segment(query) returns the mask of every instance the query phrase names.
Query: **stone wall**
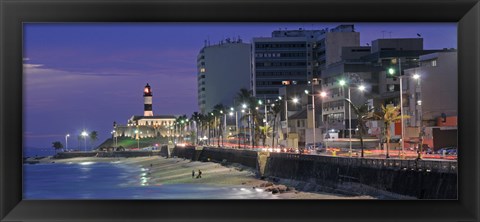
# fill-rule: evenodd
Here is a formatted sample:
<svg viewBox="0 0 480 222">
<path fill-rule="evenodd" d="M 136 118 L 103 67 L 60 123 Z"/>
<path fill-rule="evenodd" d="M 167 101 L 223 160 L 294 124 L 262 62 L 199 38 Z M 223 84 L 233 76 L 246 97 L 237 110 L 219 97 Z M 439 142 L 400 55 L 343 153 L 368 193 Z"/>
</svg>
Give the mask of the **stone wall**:
<svg viewBox="0 0 480 222">
<path fill-rule="evenodd" d="M 209 147 L 198 148 L 194 147 L 175 147 L 172 152 L 170 156 L 172 157 L 176 156 L 176 157 L 189 159 L 193 161 L 209 161 L 216 162 L 237 163 L 257 170 L 257 163 L 258 165 L 257 157 L 258 155 L 256 151 L 244 150 L 228 149 Z M 164 156 L 163 152 L 161 156 Z"/>
<path fill-rule="evenodd" d="M 175 147 L 169 151 L 167 146 L 162 146 L 160 151 L 152 151 L 99 152 L 98 155 L 102 157 L 128 157 L 158 155 L 166 157 L 176 157 L 189 159 L 193 161 L 205 161 L 233 163 L 237 163 L 257 170 L 260 175 L 313 183 L 334 189 L 345 184 L 344 182 L 353 182 L 367 185 L 382 190 L 404 195 L 416 197 L 420 199 L 457 199 L 457 172 L 456 163 L 441 161 L 432 161 L 424 160 L 420 161 L 410 160 L 376 159 L 366 159 L 294 154 L 255 152 L 257 151 L 209 147 Z M 56 158 L 67 158 L 83 156 L 95 156 L 97 152 L 87 153 L 80 152 L 73 153 L 59 153 Z"/>
<path fill-rule="evenodd" d="M 361 159 L 354 159 L 337 157 L 307 156 L 303 157 L 296 155 L 279 154 L 275 153 L 268 158 L 265 171 L 266 176 L 310 182 L 330 187 L 335 188 L 345 182 L 355 182 L 398 194 L 416 197 L 420 199 L 457 199 L 457 176 L 456 169 L 446 170 L 442 168 L 435 168 L 430 165 L 424 163 L 434 161 L 420 161 L 424 164 L 411 165 L 409 161 L 406 162 L 401 160 L 377 160 L 378 162 L 374 164 L 370 161 L 365 161 Z"/>
</svg>

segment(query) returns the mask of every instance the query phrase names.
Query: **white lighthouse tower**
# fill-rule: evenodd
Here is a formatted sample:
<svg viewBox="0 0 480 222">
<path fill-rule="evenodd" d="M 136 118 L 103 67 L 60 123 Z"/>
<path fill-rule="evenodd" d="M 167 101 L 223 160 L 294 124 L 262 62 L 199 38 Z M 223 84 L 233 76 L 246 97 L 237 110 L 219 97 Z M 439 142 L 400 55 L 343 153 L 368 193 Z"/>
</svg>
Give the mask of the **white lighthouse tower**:
<svg viewBox="0 0 480 222">
<path fill-rule="evenodd" d="M 147 83 L 144 89 L 144 116 L 153 116 L 152 105 L 152 96 L 151 89 L 148 83 Z"/>
</svg>

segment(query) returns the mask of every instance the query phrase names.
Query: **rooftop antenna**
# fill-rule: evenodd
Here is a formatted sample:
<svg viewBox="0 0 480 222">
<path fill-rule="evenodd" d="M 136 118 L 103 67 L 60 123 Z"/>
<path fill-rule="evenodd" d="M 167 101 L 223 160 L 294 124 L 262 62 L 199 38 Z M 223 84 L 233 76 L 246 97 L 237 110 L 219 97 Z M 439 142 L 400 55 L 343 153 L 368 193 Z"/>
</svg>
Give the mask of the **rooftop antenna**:
<svg viewBox="0 0 480 222">
<path fill-rule="evenodd" d="M 385 32 L 387 32 L 383 30 L 381 31 L 382 33 L 382 38 L 385 38 Z"/>
<path fill-rule="evenodd" d="M 392 38 L 391 34 L 393 33 L 390 31 L 389 32 L 389 38 Z"/>
</svg>

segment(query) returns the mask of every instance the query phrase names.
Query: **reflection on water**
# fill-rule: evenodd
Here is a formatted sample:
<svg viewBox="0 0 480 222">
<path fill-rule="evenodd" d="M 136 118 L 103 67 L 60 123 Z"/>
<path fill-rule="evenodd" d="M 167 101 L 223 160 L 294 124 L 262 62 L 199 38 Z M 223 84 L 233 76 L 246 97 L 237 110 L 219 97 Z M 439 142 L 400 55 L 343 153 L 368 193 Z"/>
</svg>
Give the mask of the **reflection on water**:
<svg viewBox="0 0 480 222">
<path fill-rule="evenodd" d="M 57 164 L 46 164 L 24 165 L 24 199 L 273 199 L 277 197 L 269 193 L 261 190 L 237 186 L 219 187 L 219 186 L 196 184 L 174 184 L 158 185 L 149 183 L 150 179 L 147 169 L 128 166 L 121 164 L 103 163 L 85 162 L 83 163 Z"/>
</svg>

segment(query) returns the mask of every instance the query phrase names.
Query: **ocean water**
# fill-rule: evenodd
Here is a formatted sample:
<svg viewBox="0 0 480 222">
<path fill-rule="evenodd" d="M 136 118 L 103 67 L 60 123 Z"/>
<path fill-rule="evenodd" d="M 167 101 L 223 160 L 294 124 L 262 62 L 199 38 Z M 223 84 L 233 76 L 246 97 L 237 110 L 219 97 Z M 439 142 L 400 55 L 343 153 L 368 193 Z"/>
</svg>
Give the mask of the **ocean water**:
<svg viewBox="0 0 480 222">
<path fill-rule="evenodd" d="M 106 163 L 84 162 L 82 163 L 73 163 L 25 164 L 23 169 L 24 173 L 23 198 L 31 200 L 46 199 L 68 200 L 75 199 L 274 199 L 277 197 L 268 192 L 265 192 L 259 189 L 255 189 L 239 186 L 223 186 L 191 184 L 151 184 L 147 169 L 129 166 L 119 163 Z"/>
<path fill-rule="evenodd" d="M 55 155 L 55 150 L 52 148 L 24 148 L 23 151 L 23 157 L 32 157 L 51 156 Z"/>
</svg>

